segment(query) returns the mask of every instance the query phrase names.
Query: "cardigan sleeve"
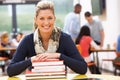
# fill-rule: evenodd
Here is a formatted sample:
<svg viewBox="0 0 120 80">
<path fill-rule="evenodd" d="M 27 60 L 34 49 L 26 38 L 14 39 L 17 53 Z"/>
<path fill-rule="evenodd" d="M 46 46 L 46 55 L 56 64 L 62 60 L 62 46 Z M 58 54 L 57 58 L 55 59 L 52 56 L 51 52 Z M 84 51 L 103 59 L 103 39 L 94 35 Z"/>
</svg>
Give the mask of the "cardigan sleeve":
<svg viewBox="0 0 120 80">
<path fill-rule="evenodd" d="M 30 47 L 31 45 L 31 41 L 30 43 L 31 38 L 27 37 L 25 37 L 21 42 L 18 47 L 17 46 L 16 52 L 15 52 L 10 64 L 8 65 L 7 72 L 8 76 L 11 76 L 9 77 L 17 75 L 21 73 L 26 70 L 26 69 L 32 65 L 31 60 L 29 57 L 31 57 L 33 53 L 31 48 L 31 51 L 27 50 L 32 47 Z M 27 56 L 30 55 L 31 54 L 31 56 Z"/>
<path fill-rule="evenodd" d="M 67 36 L 62 36 L 60 42 L 60 46 L 59 47 L 61 48 L 59 48 L 61 52 L 61 54 L 60 59 L 64 60 L 64 64 L 70 68 L 75 72 L 81 74 L 85 74 L 87 71 L 87 65 L 85 61 L 81 55 L 80 54 L 75 45 L 70 36 L 66 35 Z"/>
</svg>

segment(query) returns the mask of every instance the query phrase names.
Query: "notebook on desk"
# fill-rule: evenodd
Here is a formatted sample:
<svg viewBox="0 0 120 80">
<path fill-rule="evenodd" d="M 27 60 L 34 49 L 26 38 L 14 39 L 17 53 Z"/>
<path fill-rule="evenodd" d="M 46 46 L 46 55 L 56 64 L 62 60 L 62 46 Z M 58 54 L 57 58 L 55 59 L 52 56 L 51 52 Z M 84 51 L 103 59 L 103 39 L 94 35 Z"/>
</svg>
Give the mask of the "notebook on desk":
<svg viewBox="0 0 120 80">
<path fill-rule="evenodd" d="M 74 80 L 103 80 L 105 79 L 97 78 L 84 78 L 80 79 L 71 79 Z"/>
</svg>

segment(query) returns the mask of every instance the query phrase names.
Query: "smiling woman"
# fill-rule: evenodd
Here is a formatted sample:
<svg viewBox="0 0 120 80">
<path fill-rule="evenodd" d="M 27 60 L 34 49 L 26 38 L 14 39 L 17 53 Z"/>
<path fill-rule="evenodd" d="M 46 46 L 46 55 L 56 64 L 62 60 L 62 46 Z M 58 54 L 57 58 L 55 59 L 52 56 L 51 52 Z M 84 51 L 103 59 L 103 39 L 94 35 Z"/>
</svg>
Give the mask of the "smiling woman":
<svg viewBox="0 0 120 80">
<path fill-rule="evenodd" d="M 36 13 L 34 19 L 34 26 L 35 28 L 34 33 L 28 34 L 30 35 L 25 36 L 17 48 L 17 49 L 13 58 L 10 64 L 8 65 L 7 72 L 9 76 L 14 76 L 19 74 L 23 72 L 27 68 L 31 69 L 32 67 L 32 63 L 37 62 L 35 61 L 39 62 L 46 61 L 50 59 L 57 59 L 62 60 L 64 61 L 64 65 L 68 66 L 71 69 L 75 72 L 81 74 L 85 74 L 87 71 L 87 65 L 83 58 L 79 53 L 76 47 L 76 46 L 72 40 L 70 36 L 65 33 L 61 31 L 61 29 L 55 26 L 54 27 L 55 21 L 54 6 L 53 2 L 44 0 L 43 0 L 39 2 L 38 3 L 36 6 Z M 19 67 L 19 69 L 16 69 L 16 67 Z"/>
</svg>

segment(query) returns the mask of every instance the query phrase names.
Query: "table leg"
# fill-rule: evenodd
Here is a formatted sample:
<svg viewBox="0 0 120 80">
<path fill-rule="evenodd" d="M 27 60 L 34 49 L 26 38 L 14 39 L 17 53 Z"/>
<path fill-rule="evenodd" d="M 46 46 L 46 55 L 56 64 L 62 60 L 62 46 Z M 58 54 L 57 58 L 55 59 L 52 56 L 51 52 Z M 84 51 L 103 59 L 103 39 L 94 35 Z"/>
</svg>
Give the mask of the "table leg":
<svg viewBox="0 0 120 80">
<path fill-rule="evenodd" d="M 99 69 L 99 63 L 98 52 L 96 52 L 96 56 L 97 60 L 96 63 L 97 61 L 97 66 Z"/>
</svg>

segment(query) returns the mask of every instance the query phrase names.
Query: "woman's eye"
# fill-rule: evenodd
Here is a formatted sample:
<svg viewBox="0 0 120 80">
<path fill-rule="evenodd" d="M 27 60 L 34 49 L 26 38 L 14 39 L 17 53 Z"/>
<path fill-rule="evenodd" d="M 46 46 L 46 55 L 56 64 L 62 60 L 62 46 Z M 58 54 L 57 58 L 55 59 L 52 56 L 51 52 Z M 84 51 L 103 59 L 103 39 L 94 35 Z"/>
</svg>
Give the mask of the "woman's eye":
<svg viewBox="0 0 120 80">
<path fill-rule="evenodd" d="M 50 17 L 48 19 L 50 20 L 54 18 Z"/>
<path fill-rule="evenodd" d="M 44 18 L 40 18 L 40 20 L 44 20 Z"/>
</svg>

